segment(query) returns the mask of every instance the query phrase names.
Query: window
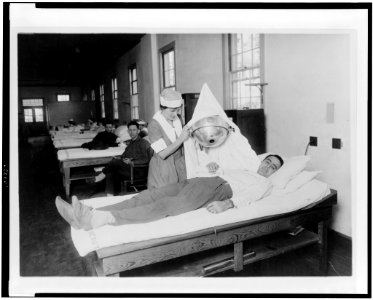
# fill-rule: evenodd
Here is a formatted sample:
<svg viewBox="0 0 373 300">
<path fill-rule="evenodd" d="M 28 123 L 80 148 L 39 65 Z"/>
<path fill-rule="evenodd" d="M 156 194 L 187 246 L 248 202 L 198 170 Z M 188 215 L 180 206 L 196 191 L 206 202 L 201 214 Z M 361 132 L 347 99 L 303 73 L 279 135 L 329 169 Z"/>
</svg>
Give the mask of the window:
<svg viewBox="0 0 373 300">
<path fill-rule="evenodd" d="M 25 106 L 43 106 L 43 99 L 37 98 L 39 99 L 22 99 L 22 105 Z"/>
<path fill-rule="evenodd" d="M 93 88 L 91 91 L 91 100 L 94 101 L 95 101 L 95 91 Z"/>
<path fill-rule="evenodd" d="M 139 113 L 138 94 L 138 86 L 137 69 L 136 65 L 134 65 L 129 68 L 129 81 L 130 85 L 131 103 L 131 119 L 138 119 L 139 117 Z"/>
<path fill-rule="evenodd" d="M 131 95 L 138 94 L 137 77 L 137 70 L 136 65 L 129 67 L 129 75 L 130 87 L 130 91 Z"/>
<path fill-rule="evenodd" d="M 162 58 L 163 88 L 170 88 L 174 90 L 176 89 L 175 70 L 175 52 L 174 48 L 172 48 L 162 52 L 161 53 Z"/>
<path fill-rule="evenodd" d="M 113 111 L 114 119 L 119 119 L 118 108 L 118 93 L 117 82 L 117 78 L 112 78 L 111 84 L 112 86 L 112 93 L 113 107 Z"/>
<path fill-rule="evenodd" d="M 24 108 L 24 119 L 26 123 L 40 122 L 44 122 L 44 118 L 43 99 L 41 98 L 34 98 L 30 99 L 22 99 L 22 106 L 28 108 Z"/>
<path fill-rule="evenodd" d="M 70 101 L 70 95 L 68 94 L 57 94 L 57 101 L 59 102 L 63 102 Z"/>
<path fill-rule="evenodd" d="M 101 117 L 104 118 L 105 118 L 105 108 L 104 93 L 104 85 L 102 85 L 104 84 L 100 85 L 100 94 L 101 110 Z"/>
<path fill-rule="evenodd" d="M 231 93 L 232 108 L 237 109 L 253 109 L 262 107 L 261 88 L 262 90 L 261 81 L 261 34 L 233 34 L 229 36 L 230 56 L 230 71 Z"/>
</svg>

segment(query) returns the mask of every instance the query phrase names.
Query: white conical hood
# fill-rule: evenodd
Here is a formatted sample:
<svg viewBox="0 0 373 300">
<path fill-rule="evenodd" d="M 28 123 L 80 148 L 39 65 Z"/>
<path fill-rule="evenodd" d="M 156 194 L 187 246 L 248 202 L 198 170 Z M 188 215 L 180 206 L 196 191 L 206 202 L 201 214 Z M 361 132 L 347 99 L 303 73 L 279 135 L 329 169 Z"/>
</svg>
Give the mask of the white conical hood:
<svg viewBox="0 0 373 300">
<path fill-rule="evenodd" d="M 206 83 L 204 83 L 197 103 L 191 120 L 189 121 L 187 125 L 190 126 L 201 119 L 211 116 L 218 115 L 222 117 L 225 121 L 230 122 L 226 114 L 213 94 Z"/>
<path fill-rule="evenodd" d="M 260 162 L 256 154 L 252 149 L 248 141 L 241 133 L 237 125 L 230 120 L 209 88 L 206 83 L 203 86 L 191 120 L 188 122 L 187 126 L 191 126 L 196 122 L 206 117 L 218 115 L 228 122 L 228 124 L 234 128 L 234 132 L 231 133 L 223 144 L 215 148 L 201 149 L 198 143 L 192 138 L 187 139 L 184 143 L 186 165 L 188 178 L 196 177 L 196 175 L 201 169 L 205 169 L 206 164 L 213 161 L 219 164 L 223 173 L 225 169 L 241 169 L 250 170 L 256 172 Z"/>
</svg>

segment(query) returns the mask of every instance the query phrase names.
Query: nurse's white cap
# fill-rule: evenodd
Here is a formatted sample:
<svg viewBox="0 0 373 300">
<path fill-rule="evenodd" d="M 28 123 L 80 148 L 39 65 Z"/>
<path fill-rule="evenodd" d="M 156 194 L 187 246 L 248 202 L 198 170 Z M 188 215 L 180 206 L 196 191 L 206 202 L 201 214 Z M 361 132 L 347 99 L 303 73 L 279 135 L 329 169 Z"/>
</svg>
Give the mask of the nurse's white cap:
<svg viewBox="0 0 373 300">
<path fill-rule="evenodd" d="M 160 97 L 160 104 L 165 107 L 172 108 L 177 108 L 181 106 L 182 104 L 182 100 L 181 93 L 177 91 L 175 91 L 171 89 L 166 89 L 162 91 Z"/>
</svg>

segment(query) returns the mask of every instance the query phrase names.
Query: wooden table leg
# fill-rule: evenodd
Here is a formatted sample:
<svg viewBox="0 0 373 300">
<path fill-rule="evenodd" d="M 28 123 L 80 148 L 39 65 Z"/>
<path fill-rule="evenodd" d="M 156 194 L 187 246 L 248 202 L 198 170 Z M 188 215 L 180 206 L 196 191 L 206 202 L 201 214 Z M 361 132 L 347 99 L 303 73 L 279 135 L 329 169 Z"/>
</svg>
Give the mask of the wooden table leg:
<svg viewBox="0 0 373 300">
<path fill-rule="evenodd" d="M 318 227 L 319 245 L 319 256 L 320 254 L 319 267 L 320 272 L 323 276 L 327 276 L 328 266 L 327 239 L 328 227 L 328 223 L 327 221 L 323 221 L 318 223 Z"/>
<path fill-rule="evenodd" d="M 235 272 L 243 270 L 243 243 L 241 242 L 234 244 L 234 270 Z"/>
<path fill-rule="evenodd" d="M 69 197 L 70 195 L 70 169 L 69 167 L 65 167 L 63 168 L 64 174 L 64 185 L 65 189 L 66 197 Z"/>
</svg>

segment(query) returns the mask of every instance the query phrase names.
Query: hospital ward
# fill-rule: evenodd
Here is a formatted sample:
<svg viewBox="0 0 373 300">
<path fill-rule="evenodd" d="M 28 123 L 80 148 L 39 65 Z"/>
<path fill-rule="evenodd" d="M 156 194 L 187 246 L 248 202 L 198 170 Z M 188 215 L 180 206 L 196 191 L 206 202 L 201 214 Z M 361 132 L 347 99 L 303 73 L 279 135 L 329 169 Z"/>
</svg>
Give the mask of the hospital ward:
<svg viewBox="0 0 373 300">
<path fill-rule="evenodd" d="M 351 157 L 352 152 L 351 105 L 352 40 L 349 34 L 321 34 L 262 33 L 245 31 L 228 33 L 147 33 L 65 34 L 50 33 L 18 34 L 18 92 L 19 270 L 21 277 L 212 277 L 349 277 L 353 275 L 353 235 Z"/>
</svg>

